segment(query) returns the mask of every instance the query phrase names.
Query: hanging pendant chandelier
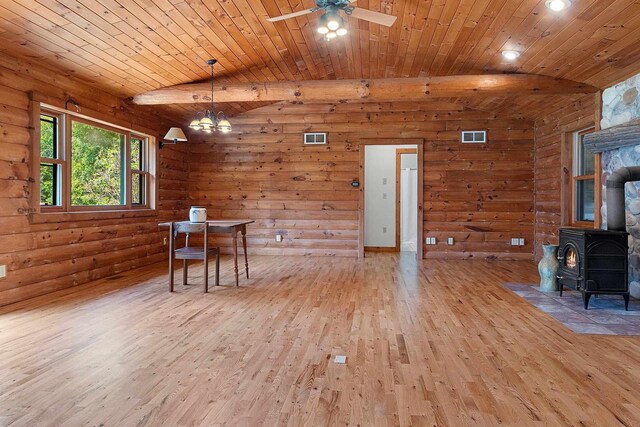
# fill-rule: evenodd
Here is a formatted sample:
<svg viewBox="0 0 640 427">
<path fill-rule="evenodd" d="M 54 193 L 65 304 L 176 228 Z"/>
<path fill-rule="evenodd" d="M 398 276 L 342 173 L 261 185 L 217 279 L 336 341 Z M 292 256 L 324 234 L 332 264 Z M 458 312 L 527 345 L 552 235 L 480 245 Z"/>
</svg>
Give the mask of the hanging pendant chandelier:
<svg viewBox="0 0 640 427">
<path fill-rule="evenodd" d="M 214 65 L 217 61 L 216 59 L 210 59 L 206 62 L 211 68 L 211 103 L 210 108 L 203 113 L 201 112 L 192 120 L 189 126 L 192 130 L 202 131 L 206 133 L 211 133 L 214 131 L 219 131 L 223 133 L 229 133 L 232 129 L 231 124 L 222 111 L 215 113 L 214 110 L 213 94 L 214 90 L 214 73 L 213 69 Z"/>
</svg>

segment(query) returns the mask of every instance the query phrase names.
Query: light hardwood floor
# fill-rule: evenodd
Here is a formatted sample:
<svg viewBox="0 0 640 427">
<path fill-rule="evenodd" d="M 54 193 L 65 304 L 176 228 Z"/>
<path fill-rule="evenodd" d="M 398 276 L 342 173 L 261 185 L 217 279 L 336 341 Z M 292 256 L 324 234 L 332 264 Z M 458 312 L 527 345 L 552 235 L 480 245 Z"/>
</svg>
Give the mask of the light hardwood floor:
<svg viewBox="0 0 640 427">
<path fill-rule="evenodd" d="M 230 259 L 223 259 L 222 285 L 204 296 L 197 267 L 192 268 L 194 285 L 168 294 L 166 265 L 156 265 L 59 294 L 0 309 L 0 425 L 85 425 L 125 426 L 150 425 L 496 425 L 582 425 L 589 426 L 640 425 L 640 338 L 577 335 L 501 287 L 501 282 L 535 282 L 537 275 L 532 262 L 428 261 L 420 266 L 409 255 L 373 254 L 364 260 L 298 257 L 251 257 L 252 279 L 235 288 Z M 347 365 L 333 364 L 334 355 L 347 355 Z"/>
</svg>

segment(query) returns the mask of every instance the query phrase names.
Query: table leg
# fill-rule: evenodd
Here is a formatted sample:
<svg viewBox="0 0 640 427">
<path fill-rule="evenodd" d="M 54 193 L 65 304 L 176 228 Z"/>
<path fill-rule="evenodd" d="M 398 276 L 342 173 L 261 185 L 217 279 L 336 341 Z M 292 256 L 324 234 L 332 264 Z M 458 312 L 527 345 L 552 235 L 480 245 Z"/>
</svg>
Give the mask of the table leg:
<svg viewBox="0 0 640 427">
<path fill-rule="evenodd" d="M 249 271 L 248 262 L 247 251 L 246 232 L 246 228 L 244 225 L 242 228 L 242 240 L 244 253 L 245 263 L 246 278 L 249 279 Z"/>
<path fill-rule="evenodd" d="M 185 287 L 188 283 L 188 262 L 185 258 L 185 260 L 183 260 L 183 285 L 185 285 Z"/>
<path fill-rule="evenodd" d="M 169 288 L 170 292 L 174 292 L 174 244 L 175 246 L 174 237 L 174 226 L 172 222 L 170 226 L 169 237 Z"/>
<path fill-rule="evenodd" d="M 233 243 L 234 263 L 234 267 L 236 283 L 236 286 L 239 286 L 239 282 L 238 263 L 238 249 L 237 234 L 237 230 L 233 230 Z"/>
</svg>

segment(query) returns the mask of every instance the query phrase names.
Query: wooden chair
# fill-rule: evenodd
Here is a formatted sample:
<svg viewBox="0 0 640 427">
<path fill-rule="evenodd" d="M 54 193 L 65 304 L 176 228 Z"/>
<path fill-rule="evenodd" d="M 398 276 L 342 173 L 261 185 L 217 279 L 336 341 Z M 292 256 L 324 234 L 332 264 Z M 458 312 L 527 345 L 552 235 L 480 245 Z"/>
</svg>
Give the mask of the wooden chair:
<svg viewBox="0 0 640 427">
<path fill-rule="evenodd" d="M 215 285 L 219 286 L 219 276 L 220 252 L 219 248 L 210 248 L 208 240 L 208 227 L 204 224 L 200 224 L 184 222 L 172 222 L 170 226 L 170 236 L 169 249 L 170 253 L 169 266 L 169 272 L 170 278 L 169 282 L 170 288 L 170 292 L 174 292 L 174 259 L 183 259 L 183 284 L 187 286 L 188 268 L 188 260 L 202 260 L 204 263 L 204 293 L 208 292 L 208 265 L 209 255 L 215 255 L 216 259 Z M 203 247 L 189 246 L 190 235 L 194 233 L 202 233 L 204 237 Z M 181 233 L 186 234 L 185 246 L 181 248 L 176 249 L 176 237 Z"/>
</svg>

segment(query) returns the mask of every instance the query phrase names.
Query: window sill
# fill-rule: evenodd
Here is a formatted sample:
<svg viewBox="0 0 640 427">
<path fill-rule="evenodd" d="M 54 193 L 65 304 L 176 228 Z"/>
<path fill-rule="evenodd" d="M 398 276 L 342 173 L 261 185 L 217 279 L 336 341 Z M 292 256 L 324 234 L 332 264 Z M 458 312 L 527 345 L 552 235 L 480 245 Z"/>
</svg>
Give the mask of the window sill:
<svg viewBox="0 0 640 427">
<path fill-rule="evenodd" d="M 58 211 L 34 213 L 29 216 L 31 224 L 51 223 L 73 221 L 84 221 L 108 219 L 117 219 L 138 218 L 157 217 L 159 212 L 155 209 L 150 209 L 139 209 L 92 211 L 62 212 Z"/>
<path fill-rule="evenodd" d="M 573 227 L 582 228 L 587 228 L 591 229 L 592 228 L 596 228 L 595 225 L 595 223 L 591 221 L 575 221 L 569 226 Z"/>
</svg>

